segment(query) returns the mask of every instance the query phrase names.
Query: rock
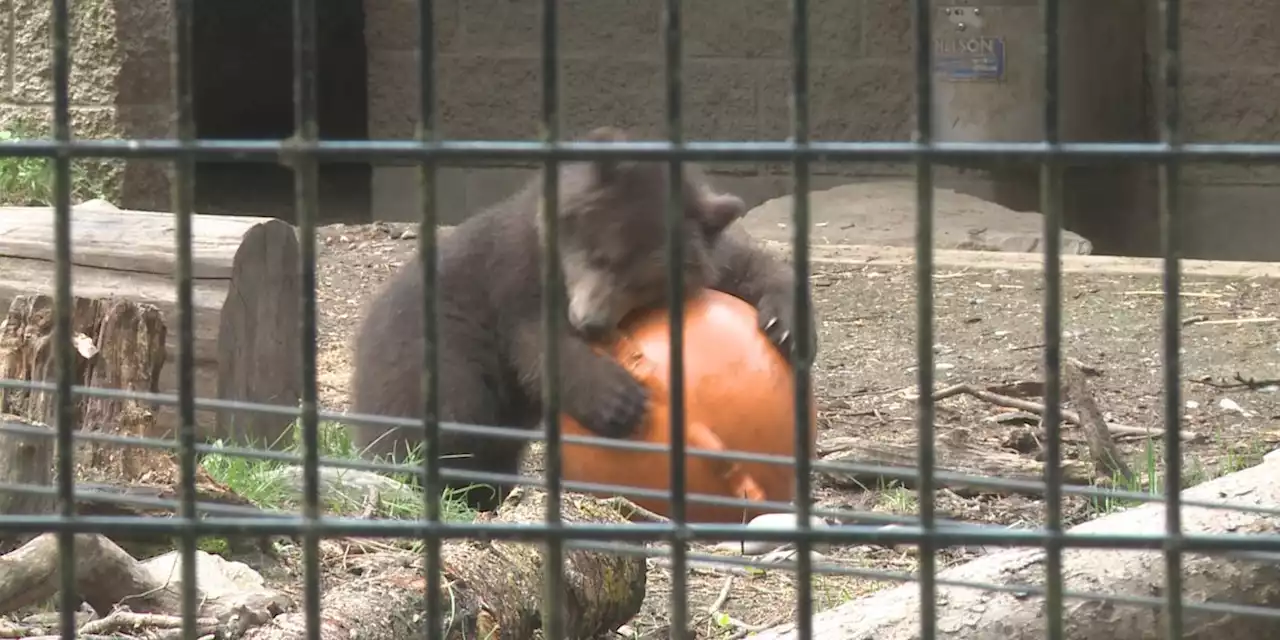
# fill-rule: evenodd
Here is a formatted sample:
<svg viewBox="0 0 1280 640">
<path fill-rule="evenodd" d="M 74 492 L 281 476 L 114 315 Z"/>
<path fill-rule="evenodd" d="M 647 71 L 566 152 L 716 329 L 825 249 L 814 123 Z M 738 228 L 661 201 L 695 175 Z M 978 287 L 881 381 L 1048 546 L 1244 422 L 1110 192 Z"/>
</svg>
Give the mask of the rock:
<svg viewBox="0 0 1280 640">
<path fill-rule="evenodd" d="M 99 210 L 118 211 L 119 209 L 116 205 L 104 199 L 91 199 L 75 206 L 72 208 L 90 210 Z"/>
<path fill-rule="evenodd" d="M 810 194 L 811 240 L 814 244 L 874 245 L 912 247 L 915 243 L 916 206 L 916 185 L 909 179 L 848 184 Z M 1043 241 L 1043 216 L 1035 212 L 1018 212 L 994 203 L 949 189 L 934 188 L 934 249 L 1041 253 Z M 751 210 L 743 220 L 752 235 L 767 240 L 791 243 L 792 196 L 788 195 L 767 201 Z M 1092 243 L 1078 234 L 1062 230 L 1062 251 L 1064 255 L 1086 255 L 1091 253 Z"/>
</svg>

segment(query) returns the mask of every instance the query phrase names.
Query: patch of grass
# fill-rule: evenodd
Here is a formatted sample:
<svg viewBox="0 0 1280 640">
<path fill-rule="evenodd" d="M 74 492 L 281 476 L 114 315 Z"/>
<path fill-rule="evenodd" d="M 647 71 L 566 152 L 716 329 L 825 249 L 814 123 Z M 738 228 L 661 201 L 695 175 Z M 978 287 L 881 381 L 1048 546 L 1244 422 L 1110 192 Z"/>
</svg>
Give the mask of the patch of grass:
<svg viewBox="0 0 1280 640">
<path fill-rule="evenodd" d="M 282 471 L 292 464 L 271 460 L 263 460 L 212 452 L 202 457 L 200 463 L 214 478 L 254 504 L 265 509 L 296 511 L 301 510 L 303 497 L 296 489 L 296 482 Z M 425 516 L 425 496 L 414 474 L 388 474 L 403 485 L 403 489 L 392 494 L 379 493 L 379 511 L 382 516 L 398 519 L 417 519 Z M 338 422 L 320 422 L 318 434 L 318 448 L 320 457 L 358 461 L 360 452 L 350 439 L 348 430 Z M 454 494 L 447 492 L 441 499 L 441 515 L 445 521 L 471 521 L 477 514 Z M 361 496 L 336 495 L 321 505 L 327 514 L 345 516 L 358 515 L 364 508 Z M 285 451 L 301 455 L 303 451 L 301 424 L 295 422 L 292 428 L 292 443 Z M 405 463 L 421 465 L 420 456 L 414 454 Z M 219 440 L 214 447 L 227 446 Z"/>
<path fill-rule="evenodd" d="M 906 488 L 896 480 L 886 480 L 881 478 L 878 483 L 876 501 L 876 506 L 879 510 L 883 510 L 896 515 L 913 515 L 918 513 L 918 507 L 917 492 Z"/>
<path fill-rule="evenodd" d="M 53 204 L 55 193 L 55 174 L 53 161 L 49 158 L 0 156 L 0 205 L 21 206 L 49 206 Z M 72 160 L 70 169 L 72 203 L 98 198 L 113 200 L 118 192 L 119 173 L 123 162 L 118 159 L 95 159 L 91 160 Z M 45 137 L 37 133 L 37 128 L 29 123 L 13 122 L 0 127 L 0 142 L 39 139 Z"/>
<path fill-rule="evenodd" d="M 1258 464 L 1266 449 L 1260 444 L 1246 446 L 1244 450 L 1227 448 L 1214 466 L 1206 466 L 1199 457 L 1182 461 L 1181 488 L 1185 489 Z M 1130 482 L 1118 476 L 1111 478 L 1113 486 L 1120 491 L 1143 492 L 1153 496 L 1162 496 L 1164 477 L 1162 471 L 1163 465 L 1164 447 L 1151 438 L 1147 438 L 1141 460 L 1141 469 Z M 1140 501 L 1130 499 L 1095 496 L 1091 498 L 1091 509 L 1097 513 L 1104 514 L 1125 509 L 1139 505 Z"/>
</svg>

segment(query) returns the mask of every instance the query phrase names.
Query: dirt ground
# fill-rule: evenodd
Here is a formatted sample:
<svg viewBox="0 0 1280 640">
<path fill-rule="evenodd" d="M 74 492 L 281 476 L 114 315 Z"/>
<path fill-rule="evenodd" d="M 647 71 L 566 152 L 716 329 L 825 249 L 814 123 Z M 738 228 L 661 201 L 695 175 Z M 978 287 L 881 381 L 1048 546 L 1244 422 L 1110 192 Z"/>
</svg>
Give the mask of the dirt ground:
<svg viewBox="0 0 1280 640">
<path fill-rule="evenodd" d="M 1184 473 L 1190 485 L 1253 463 L 1280 438 L 1280 392 L 1275 384 L 1224 386 L 1235 378 L 1276 380 L 1280 369 L 1280 285 L 1266 278 L 1183 277 L 1182 381 L 1185 427 L 1201 437 L 1185 445 Z M 845 436 L 873 442 L 911 443 L 915 442 L 916 310 L 914 274 L 911 266 L 817 263 L 813 265 L 814 300 L 819 316 L 820 354 L 813 373 L 818 406 L 819 450 L 834 437 Z M 1101 371 L 1089 385 L 1108 421 L 1135 426 L 1162 427 L 1162 298 L 1158 274 L 1066 273 L 1063 283 L 1063 354 Z M 1043 279 L 1035 270 L 940 268 L 935 276 L 935 358 L 938 387 L 964 382 L 983 387 L 1041 379 Z M 380 282 L 416 250 L 416 237 L 407 225 L 324 227 L 319 270 L 321 400 L 326 409 L 345 410 L 350 338 L 364 303 Z M 782 570 L 741 574 L 696 570 L 690 573 L 689 611 L 700 638 L 741 635 L 753 625 L 771 625 L 792 619 L 795 581 Z M 977 444 L 1006 450 L 1019 432 L 1034 432 L 1034 426 L 1010 426 L 991 418 L 1010 411 L 967 397 L 939 401 L 935 417 L 939 435 L 963 428 Z M 1034 525 L 1043 521 L 1042 503 L 1027 497 L 989 495 L 963 497 L 944 489 L 938 492 L 938 517 L 968 522 Z M 815 496 L 820 507 L 912 513 L 914 494 L 891 488 L 857 492 L 816 479 Z M 912 572 L 916 564 L 911 550 L 863 546 L 831 550 L 826 559 L 852 569 Z M 828 608 L 890 583 L 868 577 L 815 577 L 815 608 Z M 638 633 L 661 632 L 669 618 L 669 575 L 655 567 L 643 612 L 631 624 Z M 1097 516 L 1100 507 L 1083 498 L 1067 498 L 1064 517 L 1069 525 Z M 1145 440 L 1133 439 L 1119 445 L 1136 471 L 1147 469 Z M 1064 426 L 1064 454 L 1072 459 L 1087 454 L 1079 428 Z M 982 550 L 951 550 L 939 558 L 942 566 L 964 561 Z M 715 601 L 735 622 L 718 621 L 706 611 Z"/>
</svg>

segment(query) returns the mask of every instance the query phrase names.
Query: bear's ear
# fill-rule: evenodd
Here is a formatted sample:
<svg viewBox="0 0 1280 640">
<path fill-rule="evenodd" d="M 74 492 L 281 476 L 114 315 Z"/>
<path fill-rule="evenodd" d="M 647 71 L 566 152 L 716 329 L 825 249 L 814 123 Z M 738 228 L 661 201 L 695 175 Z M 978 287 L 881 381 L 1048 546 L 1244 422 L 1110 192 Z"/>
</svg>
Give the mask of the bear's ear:
<svg viewBox="0 0 1280 640">
<path fill-rule="evenodd" d="M 624 162 L 614 159 L 600 159 L 592 162 L 595 177 L 601 183 L 609 184 L 615 181 Z M 617 127 L 605 126 L 591 130 L 583 139 L 588 142 L 623 142 L 629 139 L 625 131 Z"/>
<path fill-rule="evenodd" d="M 701 195 L 696 212 L 700 226 L 708 237 L 714 237 L 720 234 L 731 224 L 744 216 L 747 212 L 745 202 L 737 196 L 730 194 L 705 193 Z"/>
</svg>

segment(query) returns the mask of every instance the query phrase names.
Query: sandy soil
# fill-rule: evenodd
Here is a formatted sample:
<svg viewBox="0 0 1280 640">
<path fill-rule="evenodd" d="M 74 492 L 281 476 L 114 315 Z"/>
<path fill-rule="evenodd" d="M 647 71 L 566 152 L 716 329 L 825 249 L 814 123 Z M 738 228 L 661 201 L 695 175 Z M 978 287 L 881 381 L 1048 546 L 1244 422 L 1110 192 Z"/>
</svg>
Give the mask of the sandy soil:
<svg viewBox="0 0 1280 640">
<path fill-rule="evenodd" d="M 1275 385 L 1222 387 L 1233 378 L 1280 379 L 1280 322 L 1204 323 L 1199 321 L 1280 317 L 1280 284 L 1265 278 L 1220 278 L 1192 275 L 1184 278 L 1184 319 L 1198 321 L 1183 328 L 1181 375 L 1185 405 L 1184 427 L 1202 435 L 1202 441 L 1186 444 L 1184 470 L 1190 484 L 1252 463 L 1280 439 L 1280 393 Z M 914 442 L 915 285 L 911 266 L 848 262 L 813 264 L 814 298 L 820 318 L 820 356 L 813 374 L 819 409 L 819 445 L 839 435 L 880 442 Z M 1110 421 L 1137 426 L 1162 426 L 1162 303 L 1159 275 L 1068 272 L 1063 281 L 1063 353 L 1101 371 L 1090 383 L 1098 404 Z M 935 282 L 936 372 L 939 386 L 964 382 L 984 387 L 1041 379 L 1043 279 L 1037 271 L 983 268 L 959 269 L 941 267 Z M 415 250 L 417 241 L 407 225 L 370 225 L 323 228 L 319 267 L 321 400 L 327 409 L 345 410 L 349 340 L 364 302 L 379 283 Z M 772 624 L 790 619 L 794 605 L 794 578 L 779 570 L 735 577 L 720 610 L 747 624 Z M 939 517 L 972 522 L 1034 525 L 1044 518 L 1041 503 L 1032 498 L 992 495 L 965 498 L 944 489 L 938 492 Z M 990 419 L 1006 410 L 969 398 L 953 398 L 938 403 L 936 421 L 940 435 L 962 427 L 982 444 L 1007 449 L 1035 426 L 1009 426 Z M 818 477 L 814 497 L 822 507 L 911 513 L 914 495 L 894 488 L 857 492 L 833 487 Z M 718 624 L 706 611 L 724 590 L 727 573 L 692 571 L 689 605 L 697 637 L 729 637 L 739 630 Z M 909 550 L 862 546 L 832 551 L 828 559 L 852 568 L 913 572 L 916 561 Z M 669 575 L 655 568 L 644 612 L 632 622 L 635 630 L 664 636 L 669 609 Z M 888 583 L 863 578 L 815 577 L 815 607 L 828 608 Z M 1071 524 L 1097 515 L 1099 507 L 1084 499 L 1067 499 L 1065 518 Z M 1120 444 L 1132 467 L 1146 470 L 1146 444 L 1141 440 Z M 1086 454 L 1079 429 L 1066 427 L 1063 444 L 1068 458 Z M 958 563 L 982 551 L 963 549 L 944 552 L 940 564 Z"/>
</svg>

